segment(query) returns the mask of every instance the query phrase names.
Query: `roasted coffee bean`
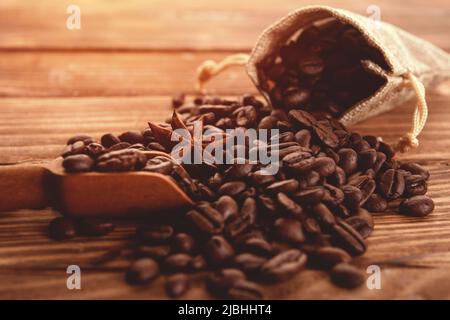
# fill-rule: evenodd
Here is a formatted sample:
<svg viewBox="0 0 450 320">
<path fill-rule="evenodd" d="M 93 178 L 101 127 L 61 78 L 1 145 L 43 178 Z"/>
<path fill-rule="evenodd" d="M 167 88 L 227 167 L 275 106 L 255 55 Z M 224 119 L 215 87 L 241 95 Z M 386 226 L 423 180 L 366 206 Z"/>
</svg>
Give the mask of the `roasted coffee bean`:
<svg viewBox="0 0 450 320">
<path fill-rule="evenodd" d="M 355 288 L 361 286 L 365 282 L 366 276 L 362 271 L 351 265 L 347 263 L 339 263 L 332 268 L 331 273 L 332 282 L 341 287 L 348 288 Z"/>
<path fill-rule="evenodd" d="M 380 177 L 378 186 L 381 194 L 389 200 L 393 200 L 399 198 L 403 193 L 405 189 L 405 180 L 404 176 L 400 171 L 393 169 L 387 169 Z"/>
<path fill-rule="evenodd" d="M 294 218 L 299 219 L 305 216 L 304 212 L 302 207 L 285 194 L 283 193 L 278 193 L 276 197 L 279 205 L 285 212 L 288 216 Z"/>
<path fill-rule="evenodd" d="M 180 273 L 176 274 L 175 274 L 168 277 L 166 283 L 166 291 L 169 296 L 173 298 L 175 298 L 179 297 L 185 293 L 189 288 L 189 278 L 186 274 Z"/>
<path fill-rule="evenodd" d="M 240 212 L 241 216 L 248 216 L 249 218 L 250 224 L 254 224 L 256 222 L 257 216 L 257 204 L 254 198 L 250 197 L 249 197 L 244 200 L 244 201 Z"/>
<path fill-rule="evenodd" d="M 310 234 L 319 234 L 321 231 L 320 225 L 319 224 L 316 219 L 315 219 L 311 217 L 308 217 L 302 220 L 302 224 L 304 231 Z"/>
<path fill-rule="evenodd" d="M 162 157 L 156 157 L 152 159 L 148 160 L 145 166 L 142 170 L 145 171 L 157 173 L 165 175 L 169 175 L 172 171 L 174 166 L 173 162 L 171 160 L 161 156 Z"/>
<path fill-rule="evenodd" d="M 112 146 L 106 150 L 105 149 L 105 153 L 109 153 L 109 152 L 122 150 L 127 149 L 132 145 L 127 142 L 120 142 Z"/>
<path fill-rule="evenodd" d="M 284 281 L 289 279 L 296 274 L 305 266 L 307 261 L 307 257 L 304 253 L 299 250 L 295 249 L 290 249 L 279 254 L 275 256 L 261 266 L 261 274 L 263 278 L 272 281 Z"/>
<path fill-rule="evenodd" d="M 378 150 L 386 155 L 387 159 L 392 159 L 395 153 L 392 147 L 388 144 L 380 140 Z"/>
<path fill-rule="evenodd" d="M 421 175 L 412 175 L 410 176 L 406 176 L 405 179 L 405 190 L 404 195 L 408 197 L 410 197 L 420 195 L 424 195 L 427 191 L 427 186 L 426 179 Z"/>
<path fill-rule="evenodd" d="M 267 261 L 267 258 L 250 253 L 243 253 L 234 257 L 233 262 L 234 265 L 241 270 L 245 272 L 254 272 L 260 269 L 263 264 Z"/>
<path fill-rule="evenodd" d="M 336 169 L 336 165 L 333 159 L 328 157 L 321 157 L 316 160 L 313 166 L 313 169 L 321 175 L 321 176 L 326 177 L 334 173 Z"/>
<path fill-rule="evenodd" d="M 245 177 L 253 170 L 254 166 L 253 164 L 247 163 L 245 164 L 235 164 L 225 172 L 225 175 L 230 179 L 239 179 Z"/>
<path fill-rule="evenodd" d="M 326 192 L 324 188 L 320 187 L 317 187 L 313 188 L 300 191 L 294 194 L 293 197 L 299 204 L 314 204 L 320 202 L 324 197 Z"/>
<path fill-rule="evenodd" d="M 278 218 L 274 223 L 274 231 L 278 239 L 295 244 L 303 243 L 305 241 L 305 237 L 303 231 L 301 222 L 297 220 L 286 218 Z"/>
<path fill-rule="evenodd" d="M 52 220 L 49 225 L 48 229 L 48 233 L 49 237 L 55 240 L 64 240 L 72 238 L 76 236 L 76 233 L 75 222 L 73 219 L 64 217 L 60 217 Z"/>
<path fill-rule="evenodd" d="M 93 138 L 87 135 L 77 135 L 72 137 L 67 141 L 67 145 L 71 145 L 74 144 L 79 141 L 83 142 L 84 145 L 87 145 L 93 142 Z"/>
<path fill-rule="evenodd" d="M 358 155 L 358 159 L 359 167 L 363 170 L 368 169 L 373 167 L 377 159 L 377 151 L 374 149 L 369 149 L 361 151 Z"/>
<path fill-rule="evenodd" d="M 367 136 L 363 136 L 363 139 L 368 142 L 371 147 L 376 150 L 378 150 L 379 146 L 379 142 L 380 142 L 376 136 L 366 135 Z"/>
<path fill-rule="evenodd" d="M 364 239 L 368 237 L 372 232 L 374 227 L 373 219 L 371 215 L 365 210 L 361 208 L 360 207 L 358 215 L 352 216 L 346 219 L 345 218 L 345 222 L 349 224 L 352 228 L 359 232 L 359 233 Z"/>
<path fill-rule="evenodd" d="M 195 251 L 196 247 L 196 243 L 195 242 L 194 237 L 189 234 L 185 233 L 178 233 L 173 237 L 172 241 L 172 245 L 175 250 L 179 252 L 191 254 Z"/>
<path fill-rule="evenodd" d="M 238 194 L 242 192 L 246 189 L 246 185 L 245 182 L 239 181 L 231 181 L 223 184 L 218 190 L 218 195 L 220 196 L 227 195 L 233 197 L 237 196 Z"/>
<path fill-rule="evenodd" d="M 205 244 L 205 254 L 209 262 L 213 265 L 222 265 L 230 261 L 233 257 L 235 252 L 233 248 L 226 239 L 221 236 L 214 236 Z"/>
<path fill-rule="evenodd" d="M 110 172 L 117 172 L 139 170 L 144 167 L 147 161 L 147 158 L 145 154 L 137 150 L 133 149 L 123 149 L 125 150 L 112 151 L 104 154 L 97 158 L 96 167 L 99 171 Z"/>
<path fill-rule="evenodd" d="M 138 131 L 129 131 L 122 133 L 118 138 L 123 142 L 127 142 L 131 144 L 131 145 L 139 143 L 143 143 L 144 140 L 143 137 L 142 133 Z"/>
<path fill-rule="evenodd" d="M 110 133 L 106 134 L 101 137 L 101 143 L 105 148 L 109 148 L 116 144 L 120 143 L 120 139 L 116 136 Z"/>
<path fill-rule="evenodd" d="M 94 158 L 96 158 L 102 154 L 104 153 L 105 149 L 101 144 L 97 143 L 91 143 L 85 147 L 85 153 L 90 156 Z"/>
<path fill-rule="evenodd" d="M 378 194 L 374 193 L 368 198 L 368 199 L 364 205 L 364 207 L 368 210 L 372 212 L 383 212 L 387 210 L 388 204 L 386 200 Z"/>
<path fill-rule="evenodd" d="M 185 215 L 199 230 L 209 234 L 215 234 L 221 232 L 224 226 L 224 218 L 220 212 L 213 208 L 209 203 L 203 203 L 199 205 L 198 204 L 196 210 L 191 210 Z"/>
<path fill-rule="evenodd" d="M 349 263 L 352 259 L 350 255 L 345 251 L 337 247 L 324 247 L 313 252 L 308 255 L 309 259 L 307 263 L 315 268 L 328 270 L 332 268 L 336 265 L 340 263 Z"/>
<path fill-rule="evenodd" d="M 173 227 L 169 225 L 145 225 L 137 228 L 136 233 L 140 241 L 147 243 L 153 243 L 151 244 L 160 243 L 164 243 L 170 240 L 174 233 Z"/>
<path fill-rule="evenodd" d="M 222 269 L 215 272 L 211 274 L 207 277 L 207 285 L 210 292 L 216 295 L 222 295 L 231 287 L 236 283 L 241 280 L 245 280 L 246 276 L 242 271 L 238 269 L 229 268 L 227 269 Z"/>
<path fill-rule="evenodd" d="M 425 180 L 428 180 L 429 176 L 430 175 L 428 171 L 420 165 L 416 163 L 408 162 L 410 163 L 405 163 L 401 164 L 400 169 L 402 169 L 410 172 L 414 175 L 418 175 L 422 176 Z"/>
<path fill-rule="evenodd" d="M 190 267 L 193 271 L 201 271 L 207 268 L 207 263 L 203 255 L 197 255 L 191 260 Z"/>
<path fill-rule="evenodd" d="M 157 277 L 159 273 L 159 267 L 157 263 L 153 259 L 149 258 L 143 258 L 133 262 L 127 272 L 126 276 L 128 284 L 139 285 L 149 283 Z"/>
<path fill-rule="evenodd" d="M 322 203 L 317 203 L 319 204 L 315 204 L 312 208 L 315 215 L 319 221 L 325 225 L 332 225 L 336 224 L 336 218 L 326 205 Z"/>
<path fill-rule="evenodd" d="M 323 199 L 323 202 L 336 206 L 342 203 L 344 199 L 344 194 L 342 190 L 329 184 L 325 184 L 322 186 L 326 189 L 325 195 Z"/>
<path fill-rule="evenodd" d="M 254 172 L 250 174 L 250 178 L 256 186 L 264 186 L 272 183 L 275 182 L 275 177 L 267 172 L 268 171 L 263 169 Z"/>
<path fill-rule="evenodd" d="M 304 108 L 310 97 L 310 92 L 306 89 L 302 89 L 292 88 L 292 90 L 288 89 L 285 91 L 283 99 L 283 104 L 285 108 L 289 110 L 291 109 Z"/>
<path fill-rule="evenodd" d="M 267 256 L 271 255 L 272 251 L 272 247 L 271 244 L 264 239 L 255 236 L 247 238 L 240 247 L 242 251 L 244 251 L 258 255 Z"/>
<path fill-rule="evenodd" d="M 261 287 L 255 283 L 248 281 L 244 280 L 240 280 L 236 282 L 230 287 L 229 287 L 226 293 L 226 298 L 234 300 L 259 300 L 263 299 L 263 295 Z"/>
<path fill-rule="evenodd" d="M 168 256 L 164 259 L 164 263 L 163 264 L 165 268 L 166 269 L 170 271 L 175 272 L 185 271 L 189 269 L 191 265 L 192 258 L 193 257 L 188 254 L 184 253 L 176 253 Z"/>
<path fill-rule="evenodd" d="M 300 146 L 305 147 L 309 147 L 311 139 L 311 135 L 310 131 L 304 129 L 296 132 L 294 137 L 296 142 L 299 143 Z"/>
<path fill-rule="evenodd" d="M 366 250 L 366 244 L 363 237 L 359 234 L 360 233 L 347 223 L 343 221 L 339 221 L 332 226 L 333 233 L 333 237 L 335 245 L 345 250 L 353 256 L 363 254 Z"/>
<path fill-rule="evenodd" d="M 342 168 L 347 175 L 349 175 L 355 172 L 358 166 L 358 154 L 352 149 L 347 148 L 343 148 L 338 151 L 339 158 L 340 158 L 338 166 Z"/>
<path fill-rule="evenodd" d="M 299 184 L 297 180 L 293 179 L 289 179 L 289 180 L 280 181 L 272 183 L 272 184 L 267 187 L 266 188 L 267 191 L 275 194 L 281 192 L 288 194 L 289 194 L 293 193 L 298 190 Z"/>
<path fill-rule="evenodd" d="M 346 182 L 347 181 L 346 174 L 343 169 L 338 166 L 336 166 L 335 172 L 330 176 L 328 177 L 327 181 L 336 186 L 343 186 Z"/>
<path fill-rule="evenodd" d="M 215 206 L 217 210 L 221 213 L 224 219 L 225 220 L 226 220 L 230 217 L 237 215 L 239 210 L 238 205 L 234 199 L 229 196 L 226 195 L 221 197 L 216 201 Z"/>
<path fill-rule="evenodd" d="M 94 165 L 94 160 L 90 157 L 88 155 L 80 154 L 75 154 L 77 155 L 72 155 L 68 156 L 63 160 L 62 164 L 67 173 L 76 173 L 87 172 L 92 170 Z"/>
<path fill-rule="evenodd" d="M 111 221 L 103 219 L 95 218 L 86 218 L 80 219 L 77 223 L 77 231 L 80 235 L 89 236 L 102 236 L 107 234 L 111 232 L 115 229 L 115 224 Z"/>
<path fill-rule="evenodd" d="M 151 246 L 147 245 L 142 245 L 135 249 L 135 255 L 140 258 L 144 257 L 148 257 L 156 259 L 161 259 L 166 257 L 171 253 L 171 249 L 169 245 L 155 245 Z"/>
<path fill-rule="evenodd" d="M 419 217 L 425 216 L 431 213 L 434 209 L 434 203 L 432 199 L 427 196 L 423 195 L 419 195 L 403 200 L 399 207 L 399 212 L 405 215 Z"/>
<path fill-rule="evenodd" d="M 346 185 L 342 187 L 342 189 L 344 193 L 344 202 L 347 207 L 351 210 L 355 210 L 359 208 L 361 202 L 363 197 L 363 195 L 360 189 L 354 186 L 350 185 Z"/>
</svg>

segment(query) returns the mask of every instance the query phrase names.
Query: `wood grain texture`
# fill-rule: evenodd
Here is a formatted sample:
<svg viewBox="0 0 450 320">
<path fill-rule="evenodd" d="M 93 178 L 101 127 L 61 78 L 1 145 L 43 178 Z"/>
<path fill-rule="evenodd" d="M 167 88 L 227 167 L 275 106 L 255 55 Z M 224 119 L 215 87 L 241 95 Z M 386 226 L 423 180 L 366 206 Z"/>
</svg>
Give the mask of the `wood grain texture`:
<svg viewBox="0 0 450 320">
<path fill-rule="evenodd" d="M 52 0 L 2 0 L 0 4 L 0 165 L 17 162 L 32 163 L 51 159 L 58 155 L 67 138 L 73 134 L 85 133 L 98 137 L 103 133 L 145 128 L 147 120 L 162 121 L 170 115 L 170 94 L 182 91 L 192 94 L 195 67 L 206 58 L 219 59 L 235 51 L 249 51 L 262 29 L 291 10 L 307 4 L 317 4 L 323 1 L 213 1 L 143 1 L 77 0 L 82 12 L 82 29 L 72 31 L 65 29 L 66 7 L 71 2 Z M 430 111 L 429 122 L 420 137 L 420 148 L 405 155 L 403 159 L 413 159 L 425 165 L 431 172 L 429 191 L 437 206 L 433 214 L 423 219 L 402 217 L 394 213 L 375 217 L 377 227 L 369 240 L 369 252 L 355 261 L 362 267 L 375 263 L 382 266 L 382 290 L 368 290 L 364 286 L 356 290 L 343 290 L 332 285 L 324 273 L 307 270 L 288 283 L 266 287 L 267 298 L 280 299 L 334 299 L 338 298 L 381 299 L 450 299 L 450 111 L 450 83 L 427 95 Z M 121 221 L 114 232 L 103 238 L 79 238 L 63 242 L 50 241 L 46 235 L 48 222 L 59 214 L 50 209 L 36 211 L 26 210 L 0 213 L 0 299 L 40 299 L 44 298 L 97 299 L 103 298 L 146 299 L 165 298 L 163 276 L 151 285 L 138 288 L 126 285 L 123 271 L 130 262 L 124 257 L 95 269 L 91 262 L 109 250 L 125 246 L 136 225 L 132 220 Z M 450 41 L 448 37 L 450 9 L 446 0 L 412 0 L 407 3 L 382 0 L 375 3 L 380 7 L 383 20 L 393 23 L 450 51 Z M 408 103 L 392 111 L 354 126 L 354 130 L 364 134 L 380 135 L 390 143 L 409 129 L 413 104 Z M 232 96 L 254 90 L 242 69 L 234 67 L 210 83 L 209 87 L 218 93 Z M 83 268 L 82 291 L 66 289 L 66 266 L 76 263 Z M 332 0 L 324 3 L 364 14 L 371 1 L 344 1 Z M 195 299 L 209 298 L 199 275 L 194 278 L 193 288 L 183 297 Z M 387 261 L 407 257 L 410 267 L 390 266 Z"/>
<path fill-rule="evenodd" d="M 435 0 L 431 3 L 426 0 L 413 0 L 406 3 L 380 0 L 375 3 L 370 0 L 355 1 L 345 0 L 311 0 L 257 1 L 217 0 L 212 2 L 207 0 L 186 1 L 182 0 L 154 0 L 150 1 L 142 0 L 117 1 L 103 0 L 94 1 L 78 0 L 74 3 L 81 9 L 81 30 L 67 30 L 66 25 L 66 7 L 74 2 L 54 0 L 35 1 L 31 0 L 3 0 L 0 4 L 0 48 L 15 49 L 29 48 L 34 49 L 137 49 L 162 50 L 187 49 L 200 50 L 209 49 L 232 50 L 247 50 L 251 48 L 261 31 L 275 21 L 291 11 L 306 5 L 323 4 L 352 10 L 363 15 L 370 15 L 365 11 L 369 5 L 377 4 L 381 11 L 381 18 L 385 21 L 393 23 L 448 50 L 447 31 L 450 26 L 448 0 Z"/>
</svg>

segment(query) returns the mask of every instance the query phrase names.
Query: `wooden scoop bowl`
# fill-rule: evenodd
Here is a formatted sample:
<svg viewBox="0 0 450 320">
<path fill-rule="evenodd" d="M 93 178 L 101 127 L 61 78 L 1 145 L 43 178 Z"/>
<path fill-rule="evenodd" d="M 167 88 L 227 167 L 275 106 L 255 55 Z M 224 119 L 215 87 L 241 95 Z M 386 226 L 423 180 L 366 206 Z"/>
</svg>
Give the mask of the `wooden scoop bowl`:
<svg viewBox="0 0 450 320">
<path fill-rule="evenodd" d="M 193 205 L 192 201 L 170 177 L 160 174 L 142 171 L 121 173 L 104 173 L 94 172 L 74 174 L 67 174 L 62 167 L 62 158 L 58 158 L 47 164 L 29 165 L 12 165 L 0 166 L 0 211 L 11 211 L 21 209 L 40 209 L 51 206 L 65 215 L 76 216 L 110 216 L 121 217 L 158 211 L 176 209 Z M 155 156 L 169 156 L 163 153 L 155 151 L 146 152 L 149 159 Z"/>
</svg>

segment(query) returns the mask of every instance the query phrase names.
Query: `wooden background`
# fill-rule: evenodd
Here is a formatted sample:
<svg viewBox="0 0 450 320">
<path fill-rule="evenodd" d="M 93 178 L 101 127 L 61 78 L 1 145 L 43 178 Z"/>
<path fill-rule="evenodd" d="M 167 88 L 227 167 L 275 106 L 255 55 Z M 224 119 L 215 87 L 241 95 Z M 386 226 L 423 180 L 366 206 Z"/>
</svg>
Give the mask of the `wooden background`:
<svg viewBox="0 0 450 320">
<path fill-rule="evenodd" d="M 1 0 L 0 5 L 0 164 L 22 161 L 53 159 L 69 136 L 76 133 L 87 133 L 97 137 L 106 132 L 119 132 L 131 129 L 142 129 L 148 120 L 163 120 L 170 114 L 170 95 L 182 91 L 192 94 L 196 66 L 207 58 L 220 59 L 231 53 L 249 51 L 263 28 L 290 11 L 303 5 L 320 2 L 297 0 L 268 1 L 200 0 L 159 1 L 139 0 L 119 1 Z M 390 214 L 376 218 L 376 229 L 369 241 L 368 253 L 356 261 L 362 266 L 397 258 L 408 258 L 408 266 L 382 265 L 382 290 L 369 290 L 364 287 L 351 291 L 337 288 L 330 284 L 325 274 L 314 271 L 305 271 L 288 284 L 275 285 L 268 288 L 267 297 L 280 299 L 329 298 L 396 298 L 417 299 L 450 298 L 450 97 L 450 87 L 448 83 L 428 92 L 430 115 L 427 126 L 421 136 L 421 148 L 403 157 L 414 159 L 427 166 L 432 173 L 429 193 L 437 203 L 434 213 L 425 219 L 413 219 Z M 117 230 L 105 238 L 97 239 L 82 238 L 64 242 L 53 242 L 45 236 L 47 224 L 57 213 L 49 209 L 38 211 L 25 210 L 0 214 L 0 298 L 8 299 L 27 298 L 95 298 L 165 298 L 161 278 L 151 285 L 139 288 L 126 286 L 122 269 L 126 264 L 124 260 L 108 265 L 102 270 L 83 268 L 95 257 L 126 242 L 133 229 L 129 223 L 123 222 Z M 426 39 L 450 52 L 450 6 L 448 0 L 426 0 L 396 1 L 381 0 L 374 3 L 381 8 L 381 18 Z M 355 126 L 359 132 L 381 135 L 390 142 L 408 129 L 413 105 L 407 104 L 393 111 Z M 255 91 L 242 68 L 235 68 L 211 82 L 209 87 L 219 94 L 235 95 Z M 82 291 L 66 289 L 66 268 L 70 263 L 82 266 Z M 81 7 L 81 30 L 67 30 L 66 25 L 66 8 L 71 2 Z M 329 5 L 350 9 L 362 14 L 373 1 L 350 1 L 322 1 Z M 199 280 L 184 298 L 208 298 Z"/>
</svg>

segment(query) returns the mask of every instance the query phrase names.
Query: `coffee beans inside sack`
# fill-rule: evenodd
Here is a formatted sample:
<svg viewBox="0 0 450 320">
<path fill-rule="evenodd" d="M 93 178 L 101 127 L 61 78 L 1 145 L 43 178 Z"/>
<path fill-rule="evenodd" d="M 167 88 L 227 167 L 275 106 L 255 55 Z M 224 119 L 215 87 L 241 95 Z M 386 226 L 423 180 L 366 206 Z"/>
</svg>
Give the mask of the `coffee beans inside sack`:
<svg viewBox="0 0 450 320">
<path fill-rule="evenodd" d="M 365 274 L 351 262 L 353 258 L 364 254 L 367 249 L 367 239 L 375 229 L 373 215 L 387 211 L 414 217 L 423 217 L 432 212 L 435 203 L 426 195 L 429 172 L 418 164 L 397 162 L 393 147 L 374 136 L 363 136 L 346 128 L 341 122 L 320 112 L 311 113 L 314 89 L 298 86 L 291 90 L 311 90 L 310 99 L 303 109 L 283 106 L 273 108 L 249 94 L 237 99 L 203 96 L 188 102 L 182 94 L 173 99 L 174 114 L 166 123 L 149 122 L 149 127 L 139 131 L 130 131 L 117 135 L 108 132 L 98 139 L 82 135 L 70 138 L 62 154 L 64 168 L 68 174 L 82 174 L 89 171 L 108 172 L 123 172 L 145 171 L 167 176 L 196 203 L 192 206 L 160 215 L 150 214 L 137 223 L 135 233 L 126 245 L 108 253 L 92 262 L 96 267 L 121 258 L 129 262 L 124 278 L 130 285 L 148 285 L 161 275 L 165 275 L 167 296 L 180 297 L 190 289 L 193 277 L 205 279 L 207 290 L 215 297 L 231 299 L 263 299 L 265 284 L 287 281 L 306 268 L 313 268 L 328 272 L 334 285 L 349 288 L 359 287 L 365 280 Z M 205 161 L 184 164 L 174 158 L 177 142 L 170 138 L 181 129 L 187 130 L 189 141 L 195 137 L 199 127 L 201 131 L 199 147 L 204 156 L 212 144 L 221 145 L 230 139 L 230 129 L 238 128 L 248 136 L 255 130 L 263 129 L 276 132 L 272 140 L 254 144 L 252 139 L 237 139 L 230 148 L 215 148 L 214 156 L 231 159 L 223 162 Z M 53 239 L 62 240 L 82 236 L 100 237 L 114 230 L 114 222 L 104 218 L 76 218 L 60 217 L 51 222 L 48 233 Z M 250 159 L 255 150 L 269 152 L 276 160 L 277 170 L 271 172 L 273 163 L 263 163 Z M 159 151 L 160 155 L 149 158 L 146 151 Z M 212 131 L 217 139 L 211 139 Z"/>
</svg>

